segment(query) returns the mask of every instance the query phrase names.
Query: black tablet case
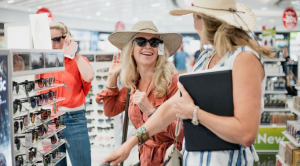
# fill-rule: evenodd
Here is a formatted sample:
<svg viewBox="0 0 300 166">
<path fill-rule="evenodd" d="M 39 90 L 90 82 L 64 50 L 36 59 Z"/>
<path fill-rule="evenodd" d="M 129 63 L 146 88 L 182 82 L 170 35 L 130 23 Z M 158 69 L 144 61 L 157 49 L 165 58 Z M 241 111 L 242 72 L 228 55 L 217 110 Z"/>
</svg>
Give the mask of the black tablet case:
<svg viewBox="0 0 300 166">
<path fill-rule="evenodd" d="M 224 70 L 222 71 L 218 71 L 202 73 L 195 73 L 188 75 L 180 75 L 179 80 L 183 85 L 194 101 L 195 105 L 199 106 L 203 110 L 219 116 L 234 116 L 233 96 L 232 83 L 232 70 Z M 200 124 L 196 126 L 192 124 L 190 119 L 183 121 L 184 125 L 185 143 L 187 151 L 206 151 L 229 150 L 236 150 L 240 148 L 240 145 L 227 142 L 223 140 L 216 135 L 204 126 Z M 223 126 L 218 126 L 221 128 Z"/>
</svg>

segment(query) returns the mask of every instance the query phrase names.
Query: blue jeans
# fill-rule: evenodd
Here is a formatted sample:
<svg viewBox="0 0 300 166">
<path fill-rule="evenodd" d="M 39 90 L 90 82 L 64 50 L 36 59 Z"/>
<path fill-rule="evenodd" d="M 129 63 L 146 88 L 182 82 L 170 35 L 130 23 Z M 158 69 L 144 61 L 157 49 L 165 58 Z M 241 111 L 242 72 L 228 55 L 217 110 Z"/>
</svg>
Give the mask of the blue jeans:
<svg viewBox="0 0 300 166">
<path fill-rule="evenodd" d="M 61 130 L 62 138 L 66 138 L 68 144 L 66 143 L 59 148 L 59 152 L 64 152 L 68 151 L 68 153 L 72 166 L 91 166 L 91 154 L 90 141 L 87 128 L 87 120 L 85 116 L 85 110 L 81 110 L 81 111 L 72 112 L 68 112 L 65 114 L 61 116 L 61 124 L 66 126 L 65 130 Z M 58 162 L 57 166 L 66 166 L 67 162 L 66 158 Z"/>
</svg>

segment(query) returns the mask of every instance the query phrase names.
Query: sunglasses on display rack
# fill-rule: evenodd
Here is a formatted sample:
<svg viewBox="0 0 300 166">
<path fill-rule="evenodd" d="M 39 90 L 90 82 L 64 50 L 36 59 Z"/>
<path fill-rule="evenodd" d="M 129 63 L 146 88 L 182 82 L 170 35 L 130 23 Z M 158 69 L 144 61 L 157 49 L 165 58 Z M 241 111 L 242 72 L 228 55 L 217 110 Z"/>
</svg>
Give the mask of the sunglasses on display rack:
<svg viewBox="0 0 300 166">
<path fill-rule="evenodd" d="M 57 91 L 53 91 L 51 90 L 46 93 L 42 94 L 41 94 L 34 96 L 33 97 L 37 99 L 39 105 L 41 105 L 45 103 L 48 103 L 49 99 L 52 100 L 56 99 L 57 97 Z"/>
<path fill-rule="evenodd" d="M 111 124 L 111 122 L 115 119 L 110 118 L 106 119 L 105 120 L 103 119 L 98 119 L 98 123 L 101 124 L 103 124 L 104 120 L 107 124 Z"/>
<path fill-rule="evenodd" d="M 101 69 L 97 69 L 97 72 L 108 72 L 109 70 L 109 68 L 105 68 Z"/>
<path fill-rule="evenodd" d="M 14 132 L 16 135 L 17 131 L 18 133 L 19 127 L 22 132 L 23 128 L 24 121 L 15 121 L 14 124 Z M 28 121 L 27 124 L 28 126 Z"/>
<path fill-rule="evenodd" d="M 111 128 L 109 127 L 97 127 L 98 131 L 99 132 L 103 132 L 103 131 L 107 132 L 110 131 Z"/>
<path fill-rule="evenodd" d="M 152 38 L 148 40 L 146 38 L 142 37 L 138 37 L 134 39 L 134 40 L 139 47 L 145 47 L 149 41 L 150 46 L 154 48 L 157 48 L 158 47 L 160 43 L 162 43 L 164 42 L 160 39 L 156 38 Z"/>
<path fill-rule="evenodd" d="M 44 156 L 43 157 L 43 162 L 44 166 L 49 166 L 47 165 L 51 164 L 51 158 L 49 153 L 48 155 Z"/>
<path fill-rule="evenodd" d="M 46 120 L 50 118 L 51 116 L 51 109 L 43 109 L 41 108 L 39 112 L 35 114 L 39 115 L 40 114 L 41 115 L 41 119 L 44 120 Z"/>
<path fill-rule="evenodd" d="M 95 128 L 94 126 L 92 127 L 88 127 L 87 130 L 88 128 L 88 132 L 89 132 L 93 131 L 91 130 Z"/>
<path fill-rule="evenodd" d="M 98 135 L 91 135 L 89 136 L 90 140 L 94 140 L 97 136 Z"/>
<path fill-rule="evenodd" d="M 25 82 L 19 83 L 19 85 L 23 85 L 25 89 L 25 92 L 30 92 L 35 89 L 35 85 L 34 81 L 31 81 L 25 80 Z"/>
<path fill-rule="evenodd" d="M 55 79 L 55 77 L 50 77 L 47 79 L 41 78 L 37 80 L 34 81 L 38 84 L 38 85 L 40 88 L 47 87 L 49 85 L 50 87 L 53 83 L 54 85 Z"/>
<path fill-rule="evenodd" d="M 50 153 L 48 154 L 51 154 L 53 160 L 54 159 L 58 156 L 59 151 L 58 150 L 58 149 L 56 149 Z"/>
<path fill-rule="evenodd" d="M 96 119 L 87 119 L 87 123 L 91 124 L 93 120 L 94 121 Z"/>
<path fill-rule="evenodd" d="M 13 81 L 13 91 L 16 90 L 17 95 L 19 92 L 19 84 L 17 82 Z"/>
<path fill-rule="evenodd" d="M 50 40 L 55 44 L 59 44 L 61 40 L 61 39 L 65 39 L 67 37 L 65 36 L 61 36 L 53 38 Z"/>
<path fill-rule="evenodd" d="M 61 141 L 61 135 L 60 132 L 56 133 L 57 134 L 57 138 L 56 137 L 54 134 L 51 138 L 50 136 L 51 142 L 52 144 L 56 144 L 56 143 Z M 58 141 L 57 139 L 58 138 Z"/>
<path fill-rule="evenodd" d="M 22 103 L 24 103 L 26 102 L 19 99 L 15 99 L 13 103 L 13 111 L 14 115 L 19 109 L 20 113 L 22 109 Z"/>
<path fill-rule="evenodd" d="M 106 139 L 104 140 L 109 141 L 113 140 L 114 137 L 107 136 L 105 137 L 102 136 L 98 137 L 99 142 L 100 141 L 104 141 L 102 140 Z"/>
<path fill-rule="evenodd" d="M 88 110 L 84 113 L 87 115 L 91 115 L 92 112 L 94 112 L 94 110 Z"/>
<path fill-rule="evenodd" d="M 21 144 L 21 142 L 19 138 L 15 137 L 14 143 L 15 143 L 17 150 L 20 150 Z"/>
<path fill-rule="evenodd" d="M 32 162 L 33 161 L 33 157 L 36 158 L 37 150 L 35 147 L 31 147 L 29 150 L 28 157 L 29 155 L 29 161 Z"/>
<path fill-rule="evenodd" d="M 105 82 L 107 80 L 108 76 L 96 76 L 97 81 L 101 81 L 103 79 Z"/>
<path fill-rule="evenodd" d="M 23 166 L 24 164 L 24 160 L 22 155 L 19 155 L 15 157 L 15 162 L 16 166 Z"/>
<path fill-rule="evenodd" d="M 111 146 L 111 144 L 99 144 L 100 147 L 105 148 L 110 148 Z"/>
<path fill-rule="evenodd" d="M 98 87 L 101 91 L 104 87 L 103 85 L 98 85 Z"/>
<path fill-rule="evenodd" d="M 51 122 L 54 123 L 56 129 L 60 129 L 59 128 L 61 124 L 61 122 L 60 117 L 56 118 Z"/>
<path fill-rule="evenodd" d="M 101 115 L 103 115 L 104 111 L 102 110 L 98 110 L 98 114 Z"/>
<path fill-rule="evenodd" d="M 46 135 L 48 131 L 48 125 L 46 124 L 42 124 L 40 127 L 39 125 L 35 131 L 37 132 L 38 136 L 42 137 L 45 133 Z"/>
</svg>

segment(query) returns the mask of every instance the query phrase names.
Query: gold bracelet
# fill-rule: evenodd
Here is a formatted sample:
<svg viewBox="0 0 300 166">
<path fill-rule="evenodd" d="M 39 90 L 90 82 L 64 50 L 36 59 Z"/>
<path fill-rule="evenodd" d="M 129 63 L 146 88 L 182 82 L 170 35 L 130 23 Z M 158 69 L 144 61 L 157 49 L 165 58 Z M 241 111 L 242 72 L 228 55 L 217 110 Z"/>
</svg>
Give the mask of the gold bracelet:
<svg viewBox="0 0 300 166">
<path fill-rule="evenodd" d="M 119 87 L 117 86 L 113 87 L 105 87 L 110 90 L 113 90 Z"/>
</svg>

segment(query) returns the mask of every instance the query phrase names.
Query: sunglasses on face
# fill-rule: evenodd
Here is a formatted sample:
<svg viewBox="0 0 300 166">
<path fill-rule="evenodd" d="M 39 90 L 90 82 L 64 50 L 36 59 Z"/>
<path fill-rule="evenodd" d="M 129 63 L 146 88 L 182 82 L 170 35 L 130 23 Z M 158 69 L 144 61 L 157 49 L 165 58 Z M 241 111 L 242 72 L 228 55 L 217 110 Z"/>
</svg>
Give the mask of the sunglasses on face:
<svg viewBox="0 0 300 166">
<path fill-rule="evenodd" d="M 55 44 L 59 44 L 61 40 L 61 39 L 65 39 L 67 37 L 65 36 L 59 36 L 61 37 L 56 37 L 51 39 L 51 41 Z"/>
<path fill-rule="evenodd" d="M 164 42 L 160 39 L 156 38 L 152 38 L 148 40 L 146 38 L 142 37 L 137 37 L 139 38 L 135 38 L 134 40 L 139 47 L 145 47 L 149 41 L 150 46 L 154 48 L 157 48 L 158 47 L 160 43 L 162 43 Z"/>
<path fill-rule="evenodd" d="M 105 82 L 107 80 L 108 76 L 96 76 L 97 81 L 101 81 L 102 78 Z"/>
</svg>

